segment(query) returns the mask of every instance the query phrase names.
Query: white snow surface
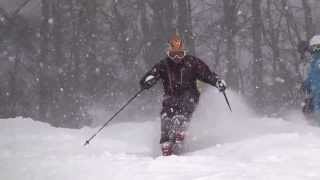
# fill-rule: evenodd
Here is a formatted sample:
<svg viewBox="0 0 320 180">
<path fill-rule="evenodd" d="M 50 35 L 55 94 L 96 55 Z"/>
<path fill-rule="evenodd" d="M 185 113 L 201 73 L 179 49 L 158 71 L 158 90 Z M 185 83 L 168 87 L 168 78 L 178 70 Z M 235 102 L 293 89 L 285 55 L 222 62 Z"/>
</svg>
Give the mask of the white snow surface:
<svg viewBox="0 0 320 180">
<path fill-rule="evenodd" d="M 252 113 L 237 95 L 229 92 L 231 105 L 234 111 L 230 113 L 221 94 L 211 89 L 203 93 L 200 103 L 192 121 L 187 142 L 187 152 L 181 156 L 159 157 L 159 117 L 141 122 L 126 122 L 118 123 L 114 122 L 93 140 L 89 146 L 83 147 L 84 141 L 98 129 L 85 128 L 80 130 L 74 130 L 52 127 L 46 124 L 23 118 L 1 119 L 0 136 L 0 180 L 126 180 L 220 180 L 320 180 L 320 128 L 309 126 L 298 112 L 287 112 L 288 116 L 282 119 L 263 117 L 258 117 Z"/>
</svg>

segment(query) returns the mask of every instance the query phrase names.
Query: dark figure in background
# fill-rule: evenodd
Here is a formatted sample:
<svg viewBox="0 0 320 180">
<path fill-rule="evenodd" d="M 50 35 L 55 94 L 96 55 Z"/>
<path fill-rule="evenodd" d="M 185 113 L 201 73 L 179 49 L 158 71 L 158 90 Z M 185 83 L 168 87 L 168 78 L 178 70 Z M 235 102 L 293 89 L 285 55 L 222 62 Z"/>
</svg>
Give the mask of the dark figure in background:
<svg viewBox="0 0 320 180">
<path fill-rule="evenodd" d="M 173 154 L 181 154 L 186 131 L 192 115 L 198 103 L 200 94 L 197 88 L 196 80 L 200 80 L 216 87 L 221 91 L 223 91 L 227 88 L 225 82 L 218 77 L 216 73 L 212 72 L 205 63 L 198 58 L 190 55 L 186 55 L 186 52 L 183 48 L 183 41 L 176 33 L 169 42 L 170 48 L 167 53 L 167 57 L 154 66 L 140 81 L 141 88 L 146 89 L 150 88 L 160 79 L 162 80 L 164 91 L 164 99 L 162 104 L 161 119 L 161 137 L 160 141 L 163 156 L 167 156 Z"/>
</svg>

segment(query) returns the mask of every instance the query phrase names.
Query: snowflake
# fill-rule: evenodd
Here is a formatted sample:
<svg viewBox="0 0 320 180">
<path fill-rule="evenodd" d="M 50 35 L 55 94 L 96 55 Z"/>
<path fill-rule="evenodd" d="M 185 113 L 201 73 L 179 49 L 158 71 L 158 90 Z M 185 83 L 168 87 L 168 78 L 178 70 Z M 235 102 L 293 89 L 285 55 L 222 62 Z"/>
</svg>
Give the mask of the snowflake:
<svg viewBox="0 0 320 180">
<path fill-rule="evenodd" d="M 13 56 L 11 56 L 8 58 L 10 62 L 13 62 L 15 59 L 15 57 Z"/>
<path fill-rule="evenodd" d="M 48 21 L 49 24 L 53 24 L 54 23 L 54 19 L 53 18 L 49 18 Z"/>
<path fill-rule="evenodd" d="M 280 83 L 284 83 L 286 81 L 284 79 L 280 77 L 277 77 L 276 76 L 275 81 Z"/>
<path fill-rule="evenodd" d="M 59 68 L 58 71 L 59 74 L 62 74 L 64 72 L 62 68 Z"/>
</svg>

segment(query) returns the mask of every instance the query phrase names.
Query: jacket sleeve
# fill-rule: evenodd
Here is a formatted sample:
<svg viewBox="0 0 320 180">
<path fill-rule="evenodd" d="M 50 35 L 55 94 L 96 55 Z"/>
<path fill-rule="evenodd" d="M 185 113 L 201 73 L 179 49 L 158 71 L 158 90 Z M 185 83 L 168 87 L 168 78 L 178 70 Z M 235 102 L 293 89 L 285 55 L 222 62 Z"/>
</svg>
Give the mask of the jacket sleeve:
<svg viewBox="0 0 320 180">
<path fill-rule="evenodd" d="M 207 65 L 201 60 L 196 58 L 196 69 L 197 79 L 198 79 L 215 87 L 216 87 L 216 83 L 219 78 L 217 74 L 216 73 L 211 71 Z"/>
<path fill-rule="evenodd" d="M 317 78 L 320 73 L 320 68 L 319 70 L 320 64 L 320 63 L 317 63 L 317 61 L 313 60 L 310 65 L 309 69 L 307 70 L 309 71 L 307 77 L 307 79 L 303 82 L 303 86 L 302 87 L 305 93 L 307 94 L 311 94 L 311 86 L 316 83 L 317 83 Z"/>
<path fill-rule="evenodd" d="M 140 86 L 143 87 L 147 85 L 145 84 L 149 85 L 152 85 L 156 83 L 160 78 L 160 72 L 161 64 L 159 63 L 155 65 L 154 65 L 151 70 L 146 73 L 141 79 L 140 82 Z M 149 83 L 151 82 L 152 84 Z"/>
</svg>

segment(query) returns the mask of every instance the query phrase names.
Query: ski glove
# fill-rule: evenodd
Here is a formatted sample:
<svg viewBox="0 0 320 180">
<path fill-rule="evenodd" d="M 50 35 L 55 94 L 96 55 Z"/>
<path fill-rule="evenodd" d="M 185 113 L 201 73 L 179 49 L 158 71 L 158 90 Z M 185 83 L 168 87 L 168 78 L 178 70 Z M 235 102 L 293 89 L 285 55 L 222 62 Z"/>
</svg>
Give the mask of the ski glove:
<svg viewBox="0 0 320 180">
<path fill-rule="evenodd" d="M 216 86 L 220 92 L 221 92 L 225 91 L 227 87 L 226 86 L 226 82 L 224 80 L 218 79 L 216 82 Z"/>
<path fill-rule="evenodd" d="M 142 80 L 140 84 L 141 88 L 142 89 L 148 89 L 152 87 L 157 83 L 157 79 L 156 77 L 152 75 L 148 75 L 144 80 L 143 82 Z"/>
</svg>

